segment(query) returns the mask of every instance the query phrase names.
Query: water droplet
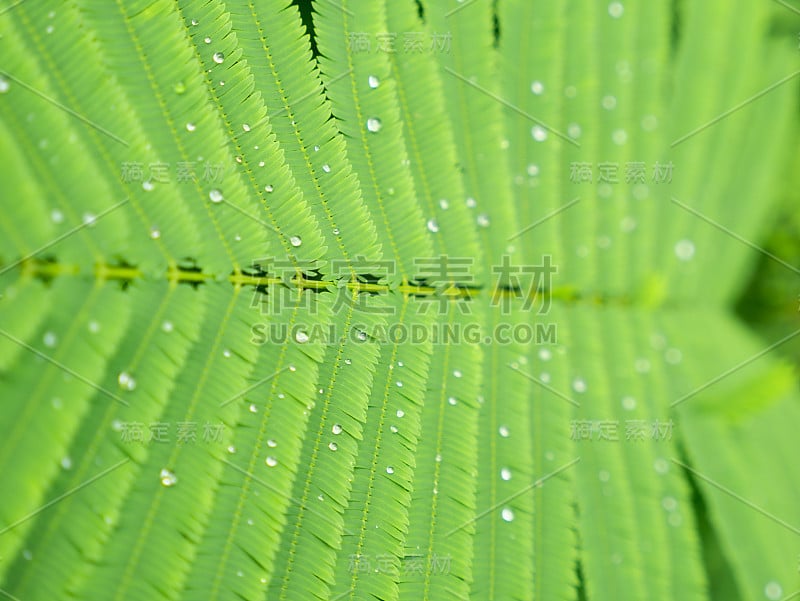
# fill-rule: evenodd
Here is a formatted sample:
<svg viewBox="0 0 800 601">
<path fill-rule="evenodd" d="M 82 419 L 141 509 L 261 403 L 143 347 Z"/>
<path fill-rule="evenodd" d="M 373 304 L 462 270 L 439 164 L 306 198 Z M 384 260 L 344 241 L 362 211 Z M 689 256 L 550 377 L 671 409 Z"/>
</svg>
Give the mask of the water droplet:
<svg viewBox="0 0 800 601">
<path fill-rule="evenodd" d="M 226 358 L 230 358 L 231 356 L 231 351 L 228 349 L 224 349 L 222 355 Z"/>
<path fill-rule="evenodd" d="M 398 380 L 397 382 L 396 380 L 396 386 L 401 388 L 402 386 L 403 388 L 403 382 Z"/>
<path fill-rule="evenodd" d="M 359 330 L 357 333 L 357 336 L 358 340 L 362 341 L 366 341 L 367 339 L 367 333 L 364 331 Z"/>
<path fill-rule="evenodd" d="M 465 203 L 468 208 L 474 208 L 477 206 L 477 202 L 474 198 L 470 197 L 466 198 Z"/>
<path fill-rule="evenodd" d="M 136 382 L 134 378 L 126 371 L 121 371 L 118 376 L 118 383 L 120 387 L 124 390 L 130 391 L 134 390 L 136 386 Z"/>
<path fill-rule="evenodd" d="M 620 2 L 613 2 L 609 4 L 608 10 L 610 17 L 618 19 L 623 15 L 624 11 L 624 5 Z"/>
<path fill-rule="evenodd" d="M 62 458 L 60 463 L 62 468 L 65 470 L 69 470 L 71 469 L 73 464 L 71 458 L 68 456 L 66 456 Z"/>
<path fill-rule="evenodd" d="M 330 164 L 324 164 L 322 167 L 323 171 L 327 173 L 330 173 L 331 171 L 331 167 L 328 165 Z"/>
<path fill-rule="evenodd" d="M 399 360 L 397 362 L 397 366 L 402 368 L 403 366 L 404 368 L 404 362 Z"/>
<path fill-rule="evenodd" d="M 265 460 L 266 465 L 269 467 L 275 467 L 277 464 L 277 460 L 275 457 L 271 456 L 267 456 Z"/>
<path fill-rule="evenodd" d="M 174 328 L 174 324 L 172 322 L 167 320 L 163 322 L 161 327 L 163 332 L 168 333 L 172 332 Z"/>
<path fill-rule="evenodd" d="M 451 396 L 451 397 L 448 398 L 448 402 L 451 406 L 455 406 L 457 404 L 457 400 L 456 398 Z"/>
<path fill-rule="evenodd" d="M 83 223 L 88 226 L 91 227 L 95 226 L 96 216 L 92 213 L 88 212 L 83 214 L 82 219 Z"/>
<path fill-rule="evenodd" d="M 265 161 L 261 160 L 263 161 L 259 161 L 258 166 L 260 167 L 264 167 L 265 165 Z"/>
<path fill-rule="evenodd" d="M 611 474 L 606 470 L 600 470 L 599 474 L 598 472 L 598 477 L 601 482 L 607 482 L 610 480 Z"/>
<path fill-rule="evenodd" d="M 54 30 L 54 26 L 52 25 L 48 25 L 45 30 L 47 34 L 49 34 L 53 33 Z"/>
<path fill-rule="evenodd" d="M 257 413 L 258 410 L 256 405 L 252 403 L 249 406 L 249 411 L 252 413 Z"/>
<path fill-rule="evenodd" d="M 498 430 L 500 436 L 504 438 L 508 438 L 510 436 L 510 432 L 508 427 L 504 425 L 501 425 Z"/>
<path fill-rule="evenodd" d="M 550 382 L 551 378 L 551 377 L 549 372 L 542 372 L 540 375 L 540 380 L 544 383 L 546 384 Z"/>
<path fill-rule="evenodd" d="M 10 87 L 10 85 L 8 81 L 4 78 L 0 77 L 0 93 L 5 93 L 9 91 Z"/>
<path fill-rule="evenodd" d="M 587 384 L 583 378 L 579 377 L 574 379 L 572 383 L 572 387 L 575 392 L 582 393 L 586 392 L 587 388 Z"/>
<path fill-rule="evenodd" d="M 607 95 L 602 98 L 601 103 L 602 107 L 607 110 L 613 110 L 617 105 L 617 100 L 615 96 L 611 95 Z"/>
<path fill-rule="evenodd" d="M 435 233 L 439 232 L 439 227 L 437 221 L 433 219 L 429 219 L 427 222 L 427 228 L 430 232 Z"/>
<path fill-rule="evenodd" d="M 533 139 L 538 142 L 542 142 L 548 139 L 548 133 L 546 129 L 540 125 L 536 125 L 532 127 L 531 132 Z"/>
<path fill-rule="evenodd" d="M 453 376 L 456 378 L 461 378 L 463 374 L 462 373 L 460 370 L 456 369 L 454 370 L 453 371 Z"/>
<path fill-rule="evenodd" d="M 478 215 L 476 221 L 479 227 L 487 227 L 490 225 L 490 221 L 489 216 L 483 213 Z"/>
<path fill-rule="evenodd" d="M 655 460 L 654 464 L 654 468 L 656 472 L 662 475 L 667 473 L 669 469 L 669 463 L 664 458 L 660 458 Z"/>
<path fill-rule="evenodd" d="M 677 500 L 671 496 L 667 496 L 662 499 L 661 506 L 667 511 L 671 512 L 676 510 L 678 505 Z"/>
<path fill-rule="evenodd" d="M 331 451 L 337 451 L 338 447 L 337 443 L 333 442 L 330 442 L 328 446 Z"/>
<path fill-rule="evenodd" d="M 50 217 L 53 222 L 57 224 L 63 222 L 64 218 L 63 214 L 60 210 L 56 209 L 55 209 L 51 211 Z"/>
<path fill-rule="evenodd" d="M 267 442 L 267 446 L 270 448 L 276 448 L 277 446 L 277 441 L 276 441 L 273 439 L 268 439 Z"/>
<path fill-rule="evenodd" d="M 166 487 L 170 487 L 175 485 L 178 480 L 176 475 L 171 471 L 165 468 L 160 471 L 159 477 L 162 485 Z"/>
<path fill-rule="evenodd" d="M 542 94 L 544 90 L 544 86 L 542 82 L 537 80 L 538 81 L 533 81 L 531 85 L 531 91 L 536 95 L 540 95 Z"/>
<path fill-rule="evenodd" d="M 371 74 L 368 78 L 368 84 L 371 89 L 375 89 L 376 88 L 380 85 L 380 81 L 379 78 Z"/>
<path fill-rule="evenodd" d="M 224 60 L 224 54 L 221 52 L 217 52 L 213 54 L 213 61 L 218 64 L 222 64 Z"/>
<path fill-rule="evenodd" d="M 679 349 L 675 348 L 669 348 L 665 353 L 665 361 L 670 364 L 674 365 L 679 364 L 682 360 L 682 353 Z"/>
<path fill-rule="evenodd" d="M 540 169 L 538 165 L 534 164 L 529 164 L 527 168 L 527 174 L 531 177 L 535 177 L 539 175 L 540 171 Z"/>
<path fill-rule="evenodd" d="M 555 459 L 555 454 L 551 451 L 547 451 L 545 454 L 545 459 L 549 461 L 551 461 Z"/>
<path fill-rule="evenodd" d="M 502 509 L 501 514 L 502 519 L 507 522 L 512 522 L 514 518 L 514 513 L 512 509 L 507 507 Z"/>
<path fill-rule="evenodd" d="M 509 481 L 512 477 L 512 475 L 510 469 L 506 468 L 502 468 L 500 473 L 501 475 L 501 479 L 505 481 Z"/>
<path fill-rule="evenodd" d="M 295 335 L 295 339 L 297 343 L 303 344 L 309 341 L 309 337 L 307 333 L 303 331 L 297 331 Z"/>
<path fill-rule="evenodd" d="M 545 348 L 539 350 L 538 357 L 539 355 L 540 360 L 544 361 L 548 361 L 552 358 L 552 354 L 550 350 Z"/>
<path fill-rule="evenodd" d="M 582 130 L 579 124 L 575 123 L 568 124 L 567 133 L 571 138 L 576 139 L 581 136 Z"/>
<path fill-rule="evenodd" d="M 227 452 L 230 454 L 235 454 L 236 450 L 236 447 L 232 445 L 229 445 L 227 448 Z"/>
<path fill-rule="evenodd" d="M 774 581 L 770 581 L 765 587 L 764 592 L 766 597 L 771 600 L 779 600 L 783 595 L 783 590 L 781 586 L 778 582 Z"/>
<path fill-rule="evenodd" d="M 196 129 L 196 125 L 192 122 L 187 122 L 185 128 L 186 126 L 186 130 L 190 132 L 194 132 Z"/>
<path fill-rule="evenodd" d="M 626 233 L 629 233 L 636 229 L 637 224 L 636 220 L 630 216 L 625 216 L 620 222 L 620 230 Z"/>
<path fill-rule="evenodd" d="M 684 261 L 688 261 L 692 259 L 695 253 L 695 247 L 693 242 L 686 239 L 684 239 L 677 242 L 674 248 L 675 254 L 679 260 Z"/>
<path fill-rule="evenodd" d="M 647 115 L 642 118 L 641 122 L 641 126 L 644 131 L 650 132 L 654 131 L 658 126 L 658 118 L 653 115 Z"/>
<path fill-rule="evenodd" d="M 435 457 L 435 461 L 438 463 L 440 463 L 442 461 L 442 457 L 441 453 L 437 453 Z"/>
<path fill-rule="evenodd" d="M 623 409 L 630 411 L 635 410 L 637 403 L 635 398 L 630 396 L 625 396 L 621 401 Z"/>
<path fill-rule="evenodd" d="M 150 230 L 150 235 L 151 239 L 159 239 L 161 235 L 160 231 L 157 227 L 153 226 Z"/>
<path fill-rule="evenodd" d="M 612 134 L 612 140 L 615 144 L 620 145 L 624 145 L 627 141 L 628 137 L 626 131 L 622 129 L 616 129 Z"/>
<path fill-rule="evenodd" d="M 222 192 L 218 189 L 212 189 L 209 193 L 209 199 L 214 203 L 218 203 L 222 202 L 224 198 Z"/>
<path fill-rule="evenodd" d="M 398 433 L 398 431 L 399 431 L 397 427 L 393 425 L 390 426 L 390 431 L 393 433 Z"/>
<path fill-rule="evenodd" d="M 300 236 L 291 236 L 289 239 L 290 244 L 294 247 L 298 247 L 302 245 L 302 240 Z"/>
<path fill-rule="evenodd" d="M 270 193 L 274 191 L 274 187 L 273 186 L 268 184 L 269 185 L 265 185 L 264 188 L 265 192 Z"/>
<path fill-rule="evenodd" d="M 43 343 L 46 347 L 51 348 L 55 347 L 58 341 L 58 339 L 55 333 L 48 331 L 43 336 Z"/>
<path fill-rule="evenodd" d="M 94 320 L 91 320 L 88 324 L 88 329 L 90 333 L 97 333 L 99 332 L 101 328 L 100 323 Z"/>
<path fill-rule="evenodd" d="M 382 128 L 382 124 L 380 120 L 376 118 L 369 118 L 367 121 L 367 128 L 370 132 L 377 133 Z"/>
<path fill-rule="evenodd" d="M 386 471 L 389 474 L 393 474 L 394 472 L 394 468 L 391 466 L 387 466 Z"/>
<path fill-rule="evenodd" d="M 338 236 L 340 233 L 340 229 L 335 227 L 332 230 L 333 235 Z"/>
<path fill-rule="evenodd" d="M 331 429 L 332 433 L 335 435 L 339 435 L 341 434 L 343 430 L 341 425 L 339 424 L 334 424 Z"/>
<path fill-rule="evenodd" d="M 350 365 L 352 364 L 352 360 L 348 358 L 347 357 L 344 361 L 344 362 L 346 365 Z"/>
<path fill-rule="evenodd" d="M 403 418 L 405 414 L 403 410 L 402 409 L 398 409 L 396 412 L 396 416 L 399 418 Z"/>
<path fill-rule="evenodd" d="M 191 19 L 191 25 L 193 26 L 197 26 L 199 23 L 200 22 L 196 19 Z"/>
<path fill-rule="evenodd" d="M 449 207 L 449 201 L 446 199 L 440 199 L 438 204 L 439 204 L 441 210 L 447 210 Z"/>
</svg>

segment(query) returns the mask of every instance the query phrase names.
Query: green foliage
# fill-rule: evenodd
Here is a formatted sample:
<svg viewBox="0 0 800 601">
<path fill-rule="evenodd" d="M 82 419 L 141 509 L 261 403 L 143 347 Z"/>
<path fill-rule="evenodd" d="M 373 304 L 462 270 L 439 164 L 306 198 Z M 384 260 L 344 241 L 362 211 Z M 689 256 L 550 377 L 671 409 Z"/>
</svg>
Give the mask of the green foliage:
<svg viewBox="0 0 800 601">
<path fill-rule="evenodd" d="M 0 597 L 19 600 L 308 600 L 782 600 L 800 588 L 800 479 L 795 431 L 800 425 L 796 371 L 732 314 L 735 308 L 786 345 L 796 343 L 797 217 L 785 178 L 797 129 L 794 6 L 781 2 L 614 2 L 514 0 L 241 0 L 76 0 L 64 3 L 27 1 L 0 8 L 0 182 Z"/>
</svg>

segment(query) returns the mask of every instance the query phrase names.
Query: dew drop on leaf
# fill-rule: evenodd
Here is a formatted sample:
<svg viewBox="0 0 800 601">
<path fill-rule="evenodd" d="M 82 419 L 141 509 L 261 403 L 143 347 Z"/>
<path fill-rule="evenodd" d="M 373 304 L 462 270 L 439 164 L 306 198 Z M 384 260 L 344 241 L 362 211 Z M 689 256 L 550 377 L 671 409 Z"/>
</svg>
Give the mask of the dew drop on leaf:
<svg viewBox="0 0 800 601">
<path fill-rule="evenodd" d="M 488 215 L 485 214 L 481 214 L 477 216 L 477 222 L 478 226 L 483 227 L 487 227 L 490 225 L 490 221 Z"/>
<path fill-rule="evenodd" d="M 165 468 L 160 471 L 159 477 L 162 485 L 166 487 L 171 487 L 175 485 L 178 480 L 176 475 L 171 471 Z"/>
<path fill-rule="evenodd" d="M 508 427 L 504 425 L 501 425 L 498 430 L 500 436 L 504 438 L 508 438 L 510 436 L 510 432 Z"/>
<path fill-rule="evenodd" d="M 269 448 L 273 448 L 277 447 L 277 441 L 276 441 L 273 439 L 268 439 L 267 441 L 267 445 Z"/>
<path fill-rule="evenodd" d="M 679 260 L 684 261 L 688 261 L 692 259 L 695 253 L 695 247 L 693 242 L 689 240 L 684 239 L 677 242 L 674 248 L 675 254 Z"/>
<path fill-rule="evenodd" d="M 501 514 L 502 519 L 507 522 L 512 522 L 514 518 L 514 513 L 512 509 L 507 507 L 502 509 Z"/>
<path fill-rule="evenodd" d="M 10 85 L 8 81 L 0 76 L 0 93 L 6 93 L 10 90 Z"/>
<path fill-rule="evenodd" d="M 210 44 L 212 40 L 211 39 L 210 37 L 205 37 L 204 39 L 204 43 L 209 44 Z"/>
<path fill-rule="evenodd" d="M 63 222 L 64 218 L 63 212 L 57 209 L 55 209 L 51 211 L 50 217 L 52 222 L 57 224 Z"/>
<path fill-rule="evenodd" d="M 214 203 L 218 203 L 222 202 L 224 198 L 222 192 L 218 189 L 212 189 L 209 193 L 209 199 Z"/>
<path fill-rule="evenodd" d="M 136 382 L 135 378 L 125 371 L 121 371 L 118 376 L 118 383 L 120 387 L 124 390 L 131 391 L 136 388 Z"/>
<path fill-rule="evenodd" d="M 572 383 L 572 387 L 575 392 L 581 393 L 586 392 L 587 388 L 586 381 L 581 378 L 575 378 Z"/>
<path fill-rule="evenodd" d="M 48 330 L 43 336 L 43 343 L 47 348 L 52 348 L 56 346 L 58 340 L 56 334 Z"/>
<path fill-rule="evenodd" d="M 441 210 L 447 210 L 449 207 L 449 202 L 448 200 L 443 198 L 439 200 L 439 206 Z"/>
<path fill-rule="evenodd" d="M 380 120 L 376 118 L 369 118 L 367 121 L 367 128 L 370 132 L 377 133 L 382 128 L 382 124 Z"/>
<path fill-rule="evenodd" d="M 380 82 L 379 78 L 371 74 L 368 78 L 368 83 L 369 87 L 373 89 L 377 88 L 380 84 Z"/>
<path fill-rule="evenodd" d="M 331 451 L 337 451 L 338 447 L 337 443 L 333 442 L 330 442 L 328 446 Z"/>
<path fill-rule="evenodd" d="M 783 597 L 783 590 L 781 586 L 777 581 L 771 581 L 765 586 L 764 593 L 768 600 L 777 601 Z"/>
<path fill-rule="evenodd" d="M 180 95 L 184 94 L 186 91 L 186 86 L 184 82 L 182 81 L 178 81 L 180 82 L 176 82 L 173 86 L 173 90 L 175 94 Z"/>
<path fill-rule="evenodd" d="M 509 481 L 512 477 L 512 475 L 510 469 L 506 468 L 502 468 L 501 471 L 501 479 L 505 481 Z"/>
<path fill-rule="evenodd" d="M 451 396 L 451 397 L 448 398 L 448 402 L 451 406 L 455 406 L 457 404 L 457 400 L 456 398 Z"/>
<path fill-rule="evenodd" d="M 391 466 L 387 466 L 386 471 L 390 475 L 394 473 L 394 468 Z"/>
<path fill-rule="evenodd" d="M 636 399 L 630 396 L 627 396 L 622 399 L 621 403 L 623 408 L 628 411 L 631 411 L 635 409 L 637 404 Z"/>
<path fill-rule="evenodd" d="M 264 188 L 265 192 L 270 193 L 274 191 L 274 187 L 273 186 L 268 184 L 269 185 L 265 185 Z"/>
<path fill-rule="evenodd" d="M 322 167 L 323 171 L 327 173 L 329 173 L 331 172 L 331 168 L 328 164 L 324 164 Z"/>
<path fill-rule="evenodd" d="M 267 456 L 265 460 L 266 465 L 269 467 L 275 467 L 277 464 L 277 460 L 275 457 L 271 456 Z"/>
<path fill-rule="evenodd" d="M 187 122 L 185 128 L 186 126 L 186 130 L 190 132 L 194 132 L 196 128 L 196 126 L 195 124 L 191 122 Z"/>
<path fill-rule="evenodd" d="M 343 430 L 341 425 L 337 424 L 334 424 L 331 429 L 331 430 L 334 435 L 338 435 L 341 434 Z"/>
<path fill-rule="evenodd" d="M 396 412 L 396 416 L 399 418 L 403 418 L 405 414 L 403 410 L 402 409 L 398 409 Z"/>
<path fill-rule="evenodd" d="M 439 232 L 439 227 L 437 221 L 433 219 L 429 219 L 427 222 L 427 228 L 430 232 L 435 233 Z"/>
<path fill-rule="evenodd" d="M 150 238 L 155 240 L 160 238 L 161 234 L 160 230 L 156 227 L 155 226 L 150 228 Z"/>
<path fill-rule="evenodd" d="M 620 2 L 616 1 L 609 4 L 608 10 L 609 14 L 612 18 L 618 19 L 623 15 L 624 11 L 624 5 Z"/>
<path fill-rule="evenodd" d="M 297 331 L 295 335 L 295 339 L 297 343 L 303 344 L 307 342 L 308 342 L 309 338 L 308 334 L 306 332 L 302 331 Z"/>
<path fill-rule="evenodd" d="M 542 142 L 546 141 L 548 137 L 548 133 L 546 129 L 539 125 L 534 125 L 531 130 L 531 134 L 534 140 L 538 142 Z"/>
<path fill-rule="evenodd" d="M 161 327 L 163 332 L 168 333 L 172 332 L 174 328 L 174 324 L 172 322 L 167 320 L 163 322 Z"/>
</svg>

